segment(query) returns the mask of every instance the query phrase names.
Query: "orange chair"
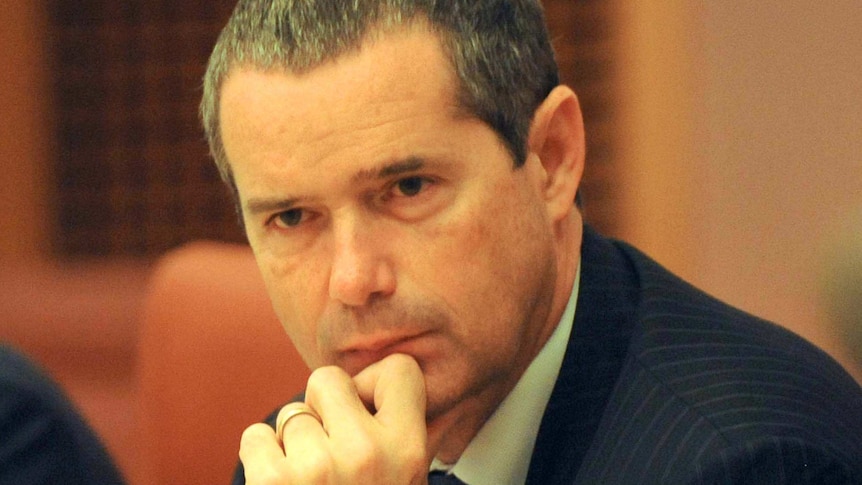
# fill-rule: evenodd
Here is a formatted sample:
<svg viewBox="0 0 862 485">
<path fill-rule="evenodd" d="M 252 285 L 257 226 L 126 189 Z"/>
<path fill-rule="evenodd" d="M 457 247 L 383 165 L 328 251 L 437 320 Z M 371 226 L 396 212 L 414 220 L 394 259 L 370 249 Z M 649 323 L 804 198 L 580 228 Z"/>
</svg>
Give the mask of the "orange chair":
<svg viewBox="0 0 862 485">
<path fill-rule="evenodd" d="M 238 458 L 238 446 L 242 431 L 302 390 L 309 372 L 276 319 L 250 249 L 246 246 L 209 242 L 195 242 L 170 252 L 159 261 L 151 279 L 144 308 L 138 360 L 142 457 L 140 476 L 130 476 L 131 480 L 143 484 L 175 484 L 184 485 L 229 483 Z"/>
</svg>

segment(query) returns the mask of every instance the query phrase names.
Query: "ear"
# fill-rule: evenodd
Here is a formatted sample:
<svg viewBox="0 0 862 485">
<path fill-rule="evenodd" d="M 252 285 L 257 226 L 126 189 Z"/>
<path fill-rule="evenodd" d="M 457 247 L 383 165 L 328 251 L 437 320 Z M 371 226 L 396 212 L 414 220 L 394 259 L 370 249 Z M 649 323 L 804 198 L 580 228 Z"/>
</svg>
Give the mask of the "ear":
<svg viewBox="0 0 862 485">
<path fill-rule="evenodd" d="M 528 137 L 528 150 L 527 163 L 536 163 L 542 174 L 542 184 L 540 188 L 551 220 L 556 221 L 568 215 L 574 208 L 575 197 L 581 181 L 585 158 L 585 138 L 582 114 L 577 96 L 571 89 L 565 86 L 557 86 L 547 97 L 535 112 Z"/>
</svg>

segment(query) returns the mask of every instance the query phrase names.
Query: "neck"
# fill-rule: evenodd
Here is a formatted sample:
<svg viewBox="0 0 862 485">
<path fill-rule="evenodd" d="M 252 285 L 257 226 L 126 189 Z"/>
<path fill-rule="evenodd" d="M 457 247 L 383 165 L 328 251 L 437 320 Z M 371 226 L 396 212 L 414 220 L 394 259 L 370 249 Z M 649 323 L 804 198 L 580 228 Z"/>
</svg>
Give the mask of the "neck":
<svg viewBox="0 0 862 485">
<path fill-rule="evenodd" d="M 477 396 L 470 398 L 445 415 L 436 418 L 428 423 L 428 448 L 430 452 L 429 461 L 434 457 L 446 464 L 455 464 L 471 441 L 494 412 L 497 406 L 505 397 L 505 393 L 497 399 L 488 400 L 482 396 Z M 490 401 L 496 403 L 493 407 L 482 404 Z"/>
</svg>

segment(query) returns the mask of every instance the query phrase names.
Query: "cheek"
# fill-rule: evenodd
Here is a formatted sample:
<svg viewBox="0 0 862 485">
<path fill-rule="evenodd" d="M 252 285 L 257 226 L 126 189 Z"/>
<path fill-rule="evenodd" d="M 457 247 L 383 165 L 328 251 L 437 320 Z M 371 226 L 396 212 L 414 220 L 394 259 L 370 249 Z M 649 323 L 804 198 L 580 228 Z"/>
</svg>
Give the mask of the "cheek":
<svg viewBox="0 0 862 485">
<path fill-rule="evenodd" d="M 442 295 L 459 317 L 470 321 L 479 328 L 462 328 L 463 333 L 484 330 L 487 320 L 507 317 L 511 319 L 519 311 L 522 287 L 535 285 L 533 273 L 542 271 L 535 265 L 547 251 L 547 237 L 539 214 L 523 207 L 516 201 L 502 203 L 492 198 L 486 198 L 447 219 L 435 233 L 427 235 L 426 241 L 433 241 L 423 252 L 425 276 Z"/>
<path fill-rule="evenodd" d="M 275 258 L 265 254 L 256 255 L 265 285 L 277 317 L 299 353 L 310 367 L 319 365 L 321 358 L 316 339 L 317 327 L 325 300 L 320 298 L 320 284 L 316 282 L 320 275 L 309 274 L 308 268 L 314 265 L 294 265 L 284 262 L 282 258 Z"/>
<path fill-rule="evenodd" d="M 499 188 L 495 193 L 513 194 L 507 199 L 492 196 L 475 202 L 471 210 L 466 210 L 450 223 L 448 238 L 452 240 L 445 245 L 458 261 L 466 279 L 464 283 L 471 286 L 484 284 L 499 289 L 517 284 L 517 280 L 534 258 L 526 252 L 534 251 L 547 245 L 547 228 L 543 221 L 543 214 L 528 194 L 520 194 L 517 188 L 507 187 Z"/>
<path fill-rule="evenodd" d="M 541 293 L 547 289 L 553 257 L 553 238 L 551 225 L 548 221 L 540 201 L 524 186 L 505 187 L 508 198 L 491 198 L 482 209 L 480 215 L 471 219 L 470 227 L 462 230 L 464 247 L 468 248 L 463 255 L 466 263 L 463 284 L 471 290 L 477 306 L 475 317 L 480 319 L 486 316 L 496 320 L 492 322 L 482 322 L 489 339 L 513 338 L 513 334 L 529 330 L 520 327 L 527 324 L 525 318 L 534 311 L 532 306 Z M 509 335 L 500 334 L 502 327 Z"/>
</svg>

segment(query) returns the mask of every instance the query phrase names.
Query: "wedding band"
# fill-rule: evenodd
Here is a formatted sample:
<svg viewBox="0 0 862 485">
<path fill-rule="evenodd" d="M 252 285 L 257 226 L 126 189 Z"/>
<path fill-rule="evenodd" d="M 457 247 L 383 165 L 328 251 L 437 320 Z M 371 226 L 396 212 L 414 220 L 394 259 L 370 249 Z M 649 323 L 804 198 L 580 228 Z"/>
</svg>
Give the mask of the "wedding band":
<svg viewBox="0 0 862 485">
<path fill-rule="evenodd" d="M 276 435 L 279 441 L 283 443 L 283 437 L 284 429 L 289 420 L 300 415 L 307 415 L 315 419 L 322 425 L 322 421 L 318 413 L 317 413 L 305 403 L 297 402 L 286 404 L 278 414 L 276 426 Z"/>
</svg>

